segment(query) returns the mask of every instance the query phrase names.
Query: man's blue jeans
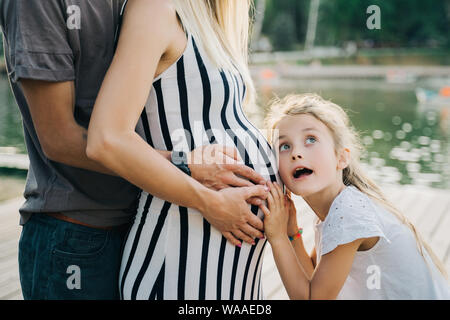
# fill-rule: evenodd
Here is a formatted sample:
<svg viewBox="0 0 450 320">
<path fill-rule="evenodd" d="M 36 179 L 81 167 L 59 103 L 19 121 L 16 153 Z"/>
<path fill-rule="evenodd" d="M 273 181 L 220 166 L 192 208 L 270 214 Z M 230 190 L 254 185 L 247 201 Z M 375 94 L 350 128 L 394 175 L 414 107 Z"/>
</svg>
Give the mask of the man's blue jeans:
<svg viewBox="0 0 450 320">
<path fill-rule="evenodd" d="M 119 299 L 118 283 L 122 249 L 128 226 L 124 226 L 108 230 L 95 229 L 62 221 L 43 214 L 33 214 L 23 227 L 19 244 L 19 270 L 21 286 L 24 299 L 80 299 L 84 300 L 91 299 Z"/>
</svg>

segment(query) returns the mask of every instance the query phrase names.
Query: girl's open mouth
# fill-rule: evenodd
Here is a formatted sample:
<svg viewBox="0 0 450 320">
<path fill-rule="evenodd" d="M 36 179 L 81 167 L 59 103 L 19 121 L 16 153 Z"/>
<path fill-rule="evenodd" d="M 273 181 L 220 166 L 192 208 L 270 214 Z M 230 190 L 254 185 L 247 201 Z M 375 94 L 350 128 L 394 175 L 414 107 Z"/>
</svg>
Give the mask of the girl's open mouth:
<svg viewBox="0 0 450 320">
<path fill-rule="evenodd" d="M 293 175 L 294 179 L 298 179 L 303 177 L 311 175 L 313 172 L 312 170 L 304 167 L 298 167 L 293 171 Z"/>
</svg>

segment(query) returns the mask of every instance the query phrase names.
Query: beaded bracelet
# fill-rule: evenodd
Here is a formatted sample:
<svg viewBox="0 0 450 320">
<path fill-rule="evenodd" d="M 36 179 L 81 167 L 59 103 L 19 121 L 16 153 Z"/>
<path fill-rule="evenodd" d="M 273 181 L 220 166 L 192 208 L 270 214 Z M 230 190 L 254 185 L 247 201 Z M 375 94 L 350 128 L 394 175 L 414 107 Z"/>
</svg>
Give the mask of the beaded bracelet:
<svg viewBox="0 0 450 320">
<path fill-rule="evenodd" d="M 303 232 L 303 229 L 301 228 L 299 228 L 298 232 L 293 236 L 288 236 L 289 240 L 292 241 L 296 239 L 300 238 Z"/>
</svg>

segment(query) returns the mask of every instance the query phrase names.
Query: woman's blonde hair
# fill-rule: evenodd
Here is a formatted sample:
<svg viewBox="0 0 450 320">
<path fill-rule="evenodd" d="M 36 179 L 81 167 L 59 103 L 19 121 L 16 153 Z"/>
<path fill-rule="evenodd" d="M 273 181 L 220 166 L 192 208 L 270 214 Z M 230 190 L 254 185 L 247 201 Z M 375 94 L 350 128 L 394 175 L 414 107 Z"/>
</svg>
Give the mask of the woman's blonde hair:
<svg viewBox="0 0 450 320">
<path fill-rule="evenodd" d="M 248 46 L 250 27 L 250 11 L 253 7 L 253 0 L 172 0 L 178 15 L 184 27 L 195 39 L 207 54 L 209 59 L 219 68 L 223 70 L 227 70 L 237 75 L 241 74 L 246 86 L 246 95 L 244 104 L 244 108 L 248 111 L 254 111 L 255 103 L 255 90 L 248 66 Z"/>
<path fill-rule="evenodd" d="M 422 238 L 414 226 L 385 196 L 377 185 L 362 170 L 360 164 L 360 156 L 363 149 L 359 139 L 359 136 L 351 124 L 348 115 L 341 107 L 314 94 L 303 94 L 301 95 L 289 95 L 283 99 L 275 99 L 272 104 L 268 114 L 265 120 L 265 124 L 269 132 L 268 140 L 273 144 L 273 136 L 277 125 L 284 117 L 304 114 L 313 116 L 326 125 L 332 134 L 335 146 L 335 153 L 347 147 L 350 151 L 350 160 L 348 165 L 343 171 L 343 183 L 346 185 L 352 185 L 383 206 L 396 216 L 399 220 L 410 228 L 415 236 L 418 248 L 424 258 L 423 248 L 425 248 L 430 256 L 433 262 L 442 274 L 448 279 L 446 270 L 442 263 Z"/>
</svg>

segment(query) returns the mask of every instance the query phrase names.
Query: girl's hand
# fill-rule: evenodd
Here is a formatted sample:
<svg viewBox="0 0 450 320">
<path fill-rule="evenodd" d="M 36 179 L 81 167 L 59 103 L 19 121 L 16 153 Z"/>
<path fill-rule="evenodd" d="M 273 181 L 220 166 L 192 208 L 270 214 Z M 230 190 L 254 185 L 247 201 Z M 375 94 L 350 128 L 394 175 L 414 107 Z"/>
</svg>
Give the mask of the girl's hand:
<svg viewBox="0 0 450 320">
<path fill-rule="evenodd" d="M 293 236 L 298 232 L 299 226 L 298 228 L 297 217 L 297 212 L 293 201 L 291 197 L 291 192 L 288 190 L 286 190 L 286 195 L 285 197 L 286 205 L 288 209 L 289 215 L 288 223 L 287 232 L 289 236 Z"/>
<path fill-rule="evenodd" d="M 264 222 L 264 228 L 265 234 L 270 242 L 277 238 L 283 237 L 287 239 L 287 229 L 289 217 L 289 208 L 286 201 L 283 193 L 280 187 L 277 183 L 267 182 L 270 189 L 267 200 L 268 202 L 268 208 L 264 205 L 259 205 L 265 215 Z"/>
</svg>

